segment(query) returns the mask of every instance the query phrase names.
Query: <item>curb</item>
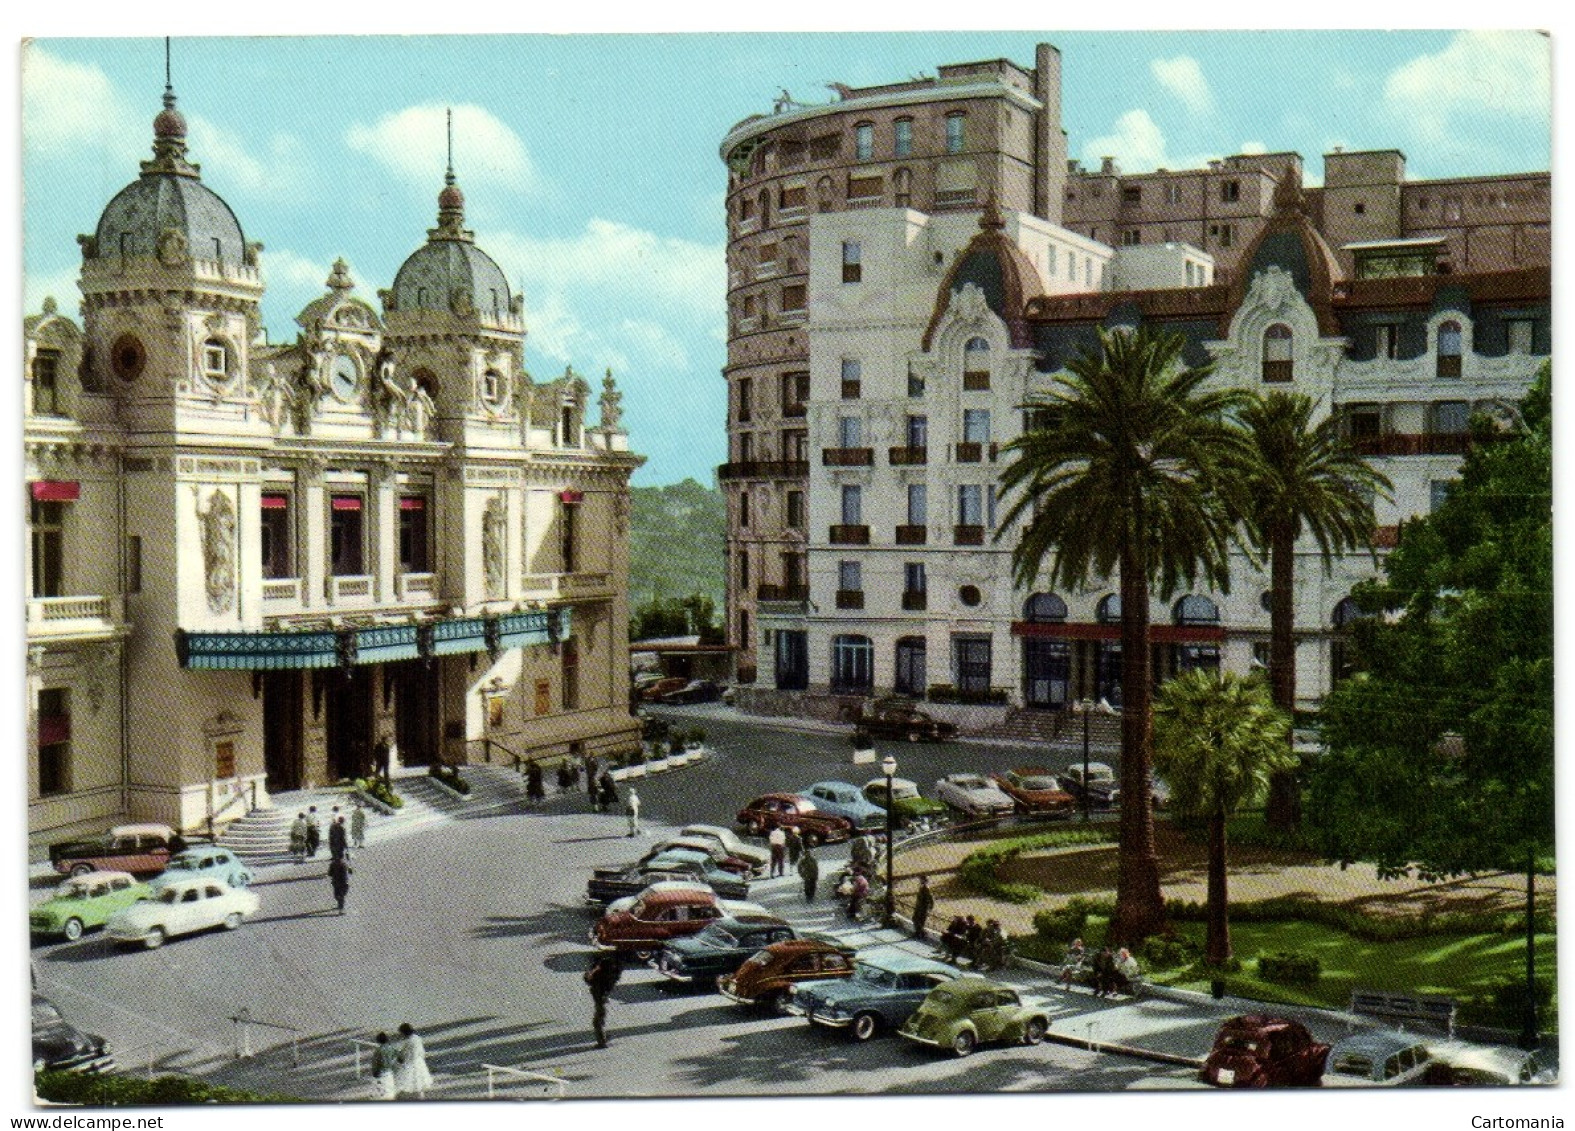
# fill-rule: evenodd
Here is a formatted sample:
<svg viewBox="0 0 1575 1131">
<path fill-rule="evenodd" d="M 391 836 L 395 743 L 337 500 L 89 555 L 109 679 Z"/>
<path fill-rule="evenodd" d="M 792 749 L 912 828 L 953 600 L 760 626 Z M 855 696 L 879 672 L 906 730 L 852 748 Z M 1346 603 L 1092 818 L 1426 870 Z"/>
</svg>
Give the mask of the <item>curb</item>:
<svg viewBox="0 0 1575 1131">
<path fill-rule="evenodd" d="M 1091 1040 L 1047 1030 L 1044 1039 L 1060 1044 L 1096 1052 L 1123 1056 L 1194 1069 L 1201 1069 L 1205 1063 L 1203 1059 L 1142 1049 L 1117 1043 Z"/>
</svg>

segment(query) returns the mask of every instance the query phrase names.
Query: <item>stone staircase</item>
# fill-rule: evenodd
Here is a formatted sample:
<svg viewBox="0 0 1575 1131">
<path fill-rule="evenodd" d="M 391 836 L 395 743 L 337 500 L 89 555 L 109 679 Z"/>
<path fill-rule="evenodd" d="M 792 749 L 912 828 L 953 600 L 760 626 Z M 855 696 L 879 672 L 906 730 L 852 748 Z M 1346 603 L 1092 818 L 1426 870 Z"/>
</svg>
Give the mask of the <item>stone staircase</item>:
<svg viewBox="0 0 1575 1131">
<path fill-rule="evenodd" d="M 463 819 L 474 813 L 495 813 L 500 809 L 526 810 L 529 806 L 526 798 L 524 777 L 511 768 L 495 765 L 468 765 L 460 768 L 460 773 L 471 788 L 469 795 L 461 799 L 426 775 L 411 775 L 396 781 L 396 789 L 405 800 L 407 810 L 416 805 L 421 810 L 452 819 Z"/>
<path fill-rule="evenodd" d="M 218 839 L 219 843 L 247 860 L 258 863 L 280 862 L 289 859 L 289 837 L 296 810 L 280 807 L 265 809 L 257 809 L 234 821 Z"/>
</svg>

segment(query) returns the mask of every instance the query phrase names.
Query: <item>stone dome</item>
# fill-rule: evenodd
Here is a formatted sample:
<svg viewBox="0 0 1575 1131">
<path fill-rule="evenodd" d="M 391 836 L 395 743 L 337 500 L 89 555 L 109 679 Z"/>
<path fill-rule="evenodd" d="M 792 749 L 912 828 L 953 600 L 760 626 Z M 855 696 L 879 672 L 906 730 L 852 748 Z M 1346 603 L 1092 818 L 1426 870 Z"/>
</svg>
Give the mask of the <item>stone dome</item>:
<svg viewBox="0 0 1575 1131">
<path fill-rule="evenodd" d="M 468 315 L 473 312 L 499 321 L 511 312 L 512 298 L 504 273 L 494 260 L 474 243 L 474 234 L 463 227 L 463 196 L 450 169 L 439 197 L 438 227 L 428 230 L 428 241 L 409 256 L 397 271 L 392 288 L 393 309 L 401 311 L 426 310 Z"/>
</svg>

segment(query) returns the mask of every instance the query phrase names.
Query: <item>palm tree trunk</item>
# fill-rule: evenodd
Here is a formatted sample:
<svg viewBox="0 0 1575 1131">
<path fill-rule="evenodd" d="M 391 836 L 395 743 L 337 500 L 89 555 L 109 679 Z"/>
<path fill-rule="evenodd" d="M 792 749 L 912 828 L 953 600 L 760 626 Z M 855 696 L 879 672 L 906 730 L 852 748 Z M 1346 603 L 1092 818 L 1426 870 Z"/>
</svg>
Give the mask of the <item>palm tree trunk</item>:
<svg viewBox="0 0 1575 1131">
<path fill-rule="evenodd" d="M 1228 910 L 1226 856 L 1226 816 L 1223 809 L 1219 809 L 1209 818 L 1208 845 L 1207 907 L 1207 930 L 1205 959 L 1209 966 L 1221 967 L 1232 955 L 1229 929 Z"/>
<path fill-rule="evenodd" d="M 1122 627 L 1122 738 L 1120 835 L 1116 906 L 1109 933 L 1113 943 L 1130 946 L 1163 929 L 1165 917 L 1155 845 L 1150 778 L 1152 745 L 1151 684 L 1148 624 L 1149 586 L 1145 570 L 1130 551 L 1124 551 L 1120 562 Z"/>
<path fill-rule="evenodd" d="M 1294 532 L 1290 524 L 1281 524 L 1270 532 L 1271 585 L 1270 594 L 1270 620 L 1271 624 L 1270 667 L 1271 690 L 1274 703 L 1293 717 L 1296 699 L 1296 673 L 1294 627 Z M 1301 799 L 1295 768 L 1274 773 L 1271 778 L 1266 819 L 1271 828 L 1294 831 L 1301 824 Z M 1287 743 L 1294 744 L 1294 733 L 1287 733 Z"/>
</svg>

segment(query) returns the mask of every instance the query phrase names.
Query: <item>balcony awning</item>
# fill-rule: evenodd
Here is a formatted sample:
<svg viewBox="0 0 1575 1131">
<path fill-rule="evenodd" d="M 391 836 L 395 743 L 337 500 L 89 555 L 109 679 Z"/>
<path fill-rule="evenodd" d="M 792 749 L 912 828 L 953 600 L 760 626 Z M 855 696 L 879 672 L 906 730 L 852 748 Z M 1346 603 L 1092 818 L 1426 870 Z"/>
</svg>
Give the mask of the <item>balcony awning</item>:
<svg viewBox="0 0 1575 1131">
<path fill-rule="evenodd" d="M 460 617 L 422 623 L 322 630 L 239 633 L 201 633 L 176 630 L 175 644 L 179 665 L 189 670 L 294 670 L 357 666 L 477 652 L 497 652 L 539 644 L 555 644 L 570 638 L 571 609 L 558 608 L 485 617 Z"/>
<path fill-rule="evenodd" d="M 80 483 L 76 481 L 35 481 L 30 484 L 32 500 L 43 502 L 74 502 L 80 498 Z"/>
<path fill-rule="evenodd" d="M 261 496 L 261 509 L 276 509 L 287 510 L 289 505 L 289 498 L 287 494 L 272 494 L 266 493 Z"/>
<path fill-rule="evenodd" d="M 577 490 L 562 490 L 559 495 L 560 501 L 565 504 L 580 504 L 583 500 L 583 493 Z"/>
</svg>

